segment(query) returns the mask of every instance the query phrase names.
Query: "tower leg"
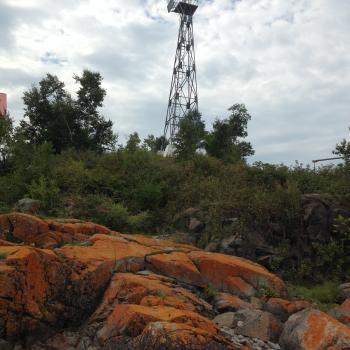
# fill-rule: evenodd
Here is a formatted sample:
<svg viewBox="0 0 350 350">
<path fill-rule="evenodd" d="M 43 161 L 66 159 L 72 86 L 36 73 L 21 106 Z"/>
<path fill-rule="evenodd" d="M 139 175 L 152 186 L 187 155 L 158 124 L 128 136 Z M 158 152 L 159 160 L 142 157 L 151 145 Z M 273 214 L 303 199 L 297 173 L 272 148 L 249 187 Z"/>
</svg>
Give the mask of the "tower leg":
<svg viewBox="0 0 350 350">
<path fill-rule="evenodd" d="M 197 84 L 195 58 L 193 27 L 193 16 L 184 14 L 180 14 L 180 25 L 172 77 L 165 125 L 164 132 L 164 137 L 172 144 L 178 131 L 179 121 L 190 111 L 198 110 L 198 103 Z"/>
</svg>

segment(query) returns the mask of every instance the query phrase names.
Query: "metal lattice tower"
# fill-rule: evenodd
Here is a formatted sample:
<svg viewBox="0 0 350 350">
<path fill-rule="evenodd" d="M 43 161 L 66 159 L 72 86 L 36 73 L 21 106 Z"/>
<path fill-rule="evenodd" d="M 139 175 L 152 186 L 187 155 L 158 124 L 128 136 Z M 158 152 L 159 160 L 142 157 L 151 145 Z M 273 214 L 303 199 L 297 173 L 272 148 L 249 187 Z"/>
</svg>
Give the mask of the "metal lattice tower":
<svg viewBox="0 0 350 350">
<path fill-rule="evenodd" d="M 168 4 L 168 12 L 178 13 L 180 17 L 180 23 L 177 46 L 174 65 L 165 126 L 164 135 L 171 145 L 178 130 L 178 125 L 181 118 L 191 111 L 198 110 L 198 103 L 197 84 L 195 58 L 194 38 L 193 33 L 193 16 L 198 7 L 198 0 L 188 0 L 178 1 L 170 0 Z"/>
</svg>

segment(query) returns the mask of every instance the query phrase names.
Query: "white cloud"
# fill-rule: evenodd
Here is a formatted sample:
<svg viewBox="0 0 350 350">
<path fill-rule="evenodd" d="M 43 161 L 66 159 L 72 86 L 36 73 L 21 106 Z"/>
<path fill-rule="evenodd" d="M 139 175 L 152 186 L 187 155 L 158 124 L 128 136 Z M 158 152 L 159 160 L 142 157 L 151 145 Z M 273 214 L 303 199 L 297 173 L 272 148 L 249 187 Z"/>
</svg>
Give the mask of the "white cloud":
<svg viewBox="0 0 350 350">
<path fill-rule="evenodd" d="M 208 125 L 218 116 L 227 117 L 226 109 L 235 102 L 242 102 L 246 104 L 253 118 L 249 126 L 249 138 L 257 151 L 252 160 L 292 163 L 296 159 L 306 163 L 314 158 L 329 156 L 336 142 L 348 134 L 350 103 L 348 93 L 350 86 L 350 2 L 342 0 L 246 0 L 242 1 L 224 0 L 203 1 L 195 17 L 195 34 L 197 51 L 198 83 L 201 111 Z M 103 74 L 108 94 L 104 109 L 105 115 L 113 120 L 117 131 L 123 136 L 136 130 L 144 137 L 149 133 L 162 134 L 178 24 L 176 15 L 167 13 L 165 1 L 151 0 L 92 0 L 78 1 L 28 0 L 22 2 L 11 0 L 2 0 L 0 4 L 0 19 L 6 28 L 0 40 L 0 89 L 9 93 L 10 110 L 17 119 L 22 117 L 21 93 L 49 72 L 58 75 L 73 93 L 76 87 L 71 77 L 85 68 L 97 70 Z"/>
</svg>

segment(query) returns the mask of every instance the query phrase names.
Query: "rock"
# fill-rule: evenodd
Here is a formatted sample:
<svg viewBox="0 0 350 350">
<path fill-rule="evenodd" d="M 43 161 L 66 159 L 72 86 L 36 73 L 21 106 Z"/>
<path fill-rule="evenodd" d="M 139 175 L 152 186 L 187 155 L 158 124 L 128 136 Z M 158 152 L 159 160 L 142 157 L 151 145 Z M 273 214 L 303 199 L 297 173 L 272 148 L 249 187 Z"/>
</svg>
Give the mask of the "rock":
<svg viewBox="0 0 350 350">
<path fill-rule="evenodd" d="M 226 327 L 227 328 L 232 328 L 234 323 L 235 317 L 235 313 L 233 312 L 227 312 L 216 316 L 213 320 L 213 322 L 220 328 Z"/>
<path fill-rule="evenodd" d="M 344 299 L 350 299 L 350 283 L 343 283 L 345 284 L 341 284 L 338 288 L 340 296 Z"/>
<path fill-rule="evenodd" d="M 39 236 L 43 234 L 47 234 L 49 232 L 49 228 L 48 223 L 40 219 L 30 215 L 18 213 L 8 214 L 0 215 L 0 238 L 14 243 L 21 243 L 30 244 L 35 243 Z"/>
<path fill-rule="evenodd" d="M 311 308 L 312 308 L 312 304 L 306 301 L 289 301 L 278 298 L 270 298 L 264 307 L 265 311 L 269 312 L 275 316 L 283 322 L 285 322 L 291 315 L 304 309 Z"/>
<path fill-rule="evenodd" d="M 349 327 L 350 327 L 350 299 L 347 299 L 341 306 L 334 308 L 331 310 L 329 312 L 330 315 Z"/>
<path fill-rule="evenodd" d="M 44 324 L 56 326 L 60 324 L 64 300 L 61 299 L 61 295 L 65 292 L 66 284 L 70 271 L 53 252 L 45 250 L 40 250 L 28 247 L 11 246 L 7 247 L 0 247 L 0 255 L 3 257 L 0 260 L 0 312 L 1 320 L 0 337 L 4 336 L 9 338 L 17 336 L 21 332 L 29 333 L 32 331 L 41 329 Z"/>
<path fill-rule="evenodd" d="M 146 257 L 147 265 L 149 269 L 162 273 L 168 276 L 176 278 L 180 281 L 204 288 L 205 285 L 202 280 L 201 275 L 194 263 L 190 260 L 186 254 L 182 252 L 174 252 L 167 254 L 158 254 L 150 255 Z"/>
<path fill-rule="evenodd" d="M 176 309 L 171 307 L 148 307 L 137 305 L 127 304 L 129 305 L 117 305 L 107 319 L 103 327 L 98 331 L 97 336 L 101 344 L 102 344 L 112 337 L 124 335 L 131 337 L 135 337 L 141 334 L 148 324 L 157 321 L 162 321 L 183 324 L 195 328 L 199 328 L 211 335 L 217 334 L 218 330 L 214 323 L 196 313 L 188 311 Z"/>
<path fill-rule="evenodd" d="M 304 226 L 308 240 L 312 242 L 325 243 L 329 241 L 332 234 L 334 219 L 340 215 L 344 217 L 350 217 L 350 210 L 337 201 L 335 198 L 330 195 L 324 194 L 307 194 L 302 196 L 302 204 L 304 215 Z"/>
<path fill-rule="evenodd" d="M 247 302 L 244 301 L 236 296 L 226 293 L 219 293 L 214 299 L 214 305 L 216 309 L 220 312 L 231 311 L 236 311 L 242 309 L 253 309 L 252 305 Z"/>
<path fill-rule="evenodd" d="M 96 311 L 90 318 L 90 322 L 98 320 L 105 319 L 112 311 L 117 304 L 134 304 L 146 306 L 169 306 L 183 310 L 194 311 L 210 314 L 213 311 L 211 305 L 202 300 L 187 290 L 176 285 L 174 281 L 170 280 L 165 277 L 153 274 L 146 276 L 127 273 L 119 273 L 114 275 L 107 289 L 104 294 L 102 301 Z"/>
<path fill-rule="evenodd" d="M 263 341 L 269 341 L 276 342 L 279 338 L 282 331 L 282 326 L 281 322 L 269 313 L 259 310 L 254 310 L 244 309 L 246 310 L 241 310 L 235 313 L 232 328 L 234 328 L 236 334 L 240 334 L 246 336 L 257 338 Z"/>
<path fill-rule="evenodd" d="M 350 348 L 350 329 L 338 321 L 323 312 L 316 310 L 304 310 L 291 316 L 285 324 L 279 342 L 282 348 L 286 350 L 322 350 L 326 349 L 339 350 L 344 350 Z"/>
<path fill-rule="evenodd" d="M 221 291 L 228 292 L 242 297 L 246 297 L 254 296 L 258 287 L 262 285 L 272 289 L 279 295 L 284 295 L 286 292 L 285 284 L 276 276 L 271 273 L 260 265 L 251 262 L 247 260 L 236 257 L 200 251 L 193 251 L 187 255 L 194 263 L 197 267 L 201 275 L 202 279 L 206 284 L 211 285 Z"/>
<path fill-rule="evenodd" d="M 213 240 L 215 241 L 211 241 L 205 248 L 205 251 L 210 252 L 220 252 L 220 243 L 222 243 L 218 240 Z"/>
<path fill-rule="evenodd" d="M 214 350 L 234 350 L 239 348 L 228 345 L 226 346 L 220 343 L 218 343 L 216 338 L 201 329 L 192 327 L 181 323 L 161 322 L 152 322 L 143 330 L 142 334 L 123 347 L 120 347 L 120 343 L 117 341 L 110 343 L 110 348 L 117 349 L 140 350 L 205 350 L 209 349 Z"/>
<path fill-rule="evenodd" d="M 22 213 L 31 214 L 35 214 L 39 212 L 42 207 L 42 203 L 41 201 L 28 198 L 25 198 L 20 200 L 15 204 L 14 209 L 14 211 Z"/>
<path fill-rule="evenodd" d="M 232 256 L 209 253 L 189 245 L 137 235 L 125 235 L 95 224 L 72 219 L 43 220 L 27 214 L 13 213 L 0 216 L 0 331 L 1 346 L 14 345 L 15 350 L 59 350 L 166 349 L 241 349 L 279 349 L 276 345 L 268 345 L 267 341 L 275 341 L 281 324 L 270 313 L 253 309 L 260 301 L 253 297 L 262 285 L 281 296 L 285 294 L 285 285 L 280 279 L 258 264 Z M 217 311 L 234 311 L 222 325 L 231 326 L 219 330 L 212 319 Z M 290 312 L 287 302 L 276 299 L 268 301 L 269 306 L 277 315 L 286 308 Z M 212 289 L 212 299 L 215 309 L 200 297 Z M 215 320 L 220 323 L 226 315 L 221 315 Z M 299 308 L 294 301 L 293 312 Z"/>
<path fill-rule="evenodd" d="M 195 218 L 191 218 L 190 221 L 189 226 L 189 230 L 193 232 L 197 233 L 203 230 L 205 226 L 205 224 L 200 221 L 199 220 Z"/>
</svg>

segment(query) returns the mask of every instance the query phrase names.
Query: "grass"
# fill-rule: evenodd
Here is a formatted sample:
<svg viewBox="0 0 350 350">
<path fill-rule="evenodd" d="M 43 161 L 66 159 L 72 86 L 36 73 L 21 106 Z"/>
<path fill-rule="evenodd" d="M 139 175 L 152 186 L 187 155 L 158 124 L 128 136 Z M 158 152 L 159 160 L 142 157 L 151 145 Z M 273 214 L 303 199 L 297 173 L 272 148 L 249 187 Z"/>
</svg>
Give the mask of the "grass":
<svg viewBox="0 0 350 350">
<path fill-rule="evenodd" d="M 9 253 L 4 252 L 0 252 L 0 260 L 5 260 L 9 254 Z"/>
<path fill-rule="evenodd" d="M 73 246 L 84 247 L 88 247 L 93 245 L 93 243 L 89 241 L 74 241 L 76 242 L 71 242 L 63 245 L 66 246 Z"/>
<path fill-rule="evenodd" d="M 327 311 L 337 305 L 340 301 L 340 297 L 338 289 L 338 283 L 334 282 L 326 282 L 319 285 L 312 286 L 288 285 L 288 291 L 290 299 L 302 299 L 310 302 L 316 304 L 317 308 L 323 311 Z"/>
</svg>

